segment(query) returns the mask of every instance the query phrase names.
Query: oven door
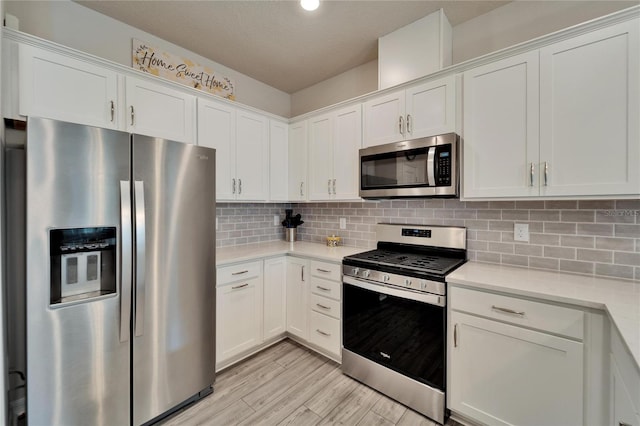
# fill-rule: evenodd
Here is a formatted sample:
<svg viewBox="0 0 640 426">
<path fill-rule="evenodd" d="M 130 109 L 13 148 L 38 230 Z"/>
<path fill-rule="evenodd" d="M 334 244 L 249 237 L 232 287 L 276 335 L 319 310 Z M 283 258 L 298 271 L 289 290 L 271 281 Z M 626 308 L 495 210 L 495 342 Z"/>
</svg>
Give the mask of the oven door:
<svg viewBox="0 0 640 426">
<path fill-rule="evenodd" d="M 445 297 L 394 288 L 345 276 L 343 284 L 343 345 L 345 349 L 436 389 L 445 391 L 445 356 L 446 316 Z"/>
</svg>

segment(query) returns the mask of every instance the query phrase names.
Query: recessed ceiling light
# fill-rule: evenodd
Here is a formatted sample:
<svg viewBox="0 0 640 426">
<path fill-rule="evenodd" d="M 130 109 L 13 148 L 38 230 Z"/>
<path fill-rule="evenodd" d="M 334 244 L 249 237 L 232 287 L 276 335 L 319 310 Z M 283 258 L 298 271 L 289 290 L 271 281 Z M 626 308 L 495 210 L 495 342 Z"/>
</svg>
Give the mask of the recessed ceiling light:
<svg viewBox="0 0 640 426">
<path fill-rule="evenodd" d="M 310 11 L 316 10 L 319 6 L 319 0 L 301 0 L 300 2 L 303 9 Z"/>
</svg>

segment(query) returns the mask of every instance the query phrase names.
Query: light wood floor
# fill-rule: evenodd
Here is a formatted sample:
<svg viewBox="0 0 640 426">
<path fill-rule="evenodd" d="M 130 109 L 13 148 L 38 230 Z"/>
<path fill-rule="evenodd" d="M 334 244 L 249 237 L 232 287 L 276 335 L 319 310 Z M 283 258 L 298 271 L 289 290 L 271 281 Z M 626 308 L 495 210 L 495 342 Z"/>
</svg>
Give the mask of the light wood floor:
<svg viewBox="0 0 640 426">
<path fill-rule="evenodd" d="M 435 426 L 433 422 L 370 388 L 342 374 L 338 364 L 301 346 L 287 339 L 218 374 L 213 394 L 177 413 L 163 422 L 163 426 L 184 425 L 320 425 L 334 424 L 353 425 L 390 425 Z"/>
</svg>

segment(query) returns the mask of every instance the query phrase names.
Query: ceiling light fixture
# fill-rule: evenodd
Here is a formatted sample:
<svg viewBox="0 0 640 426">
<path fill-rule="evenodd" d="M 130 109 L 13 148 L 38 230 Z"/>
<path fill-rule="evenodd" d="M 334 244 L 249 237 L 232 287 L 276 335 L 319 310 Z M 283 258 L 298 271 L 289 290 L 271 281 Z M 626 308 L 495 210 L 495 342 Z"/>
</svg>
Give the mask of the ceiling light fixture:
<svg viewBox="0 0 640 426">
<path fill-rule="evenodd" d="M 316 10 L 319 6 L 319 0 L 301 0 L 300 3 L 303 9 L 310 11 Z"/>
</svg>

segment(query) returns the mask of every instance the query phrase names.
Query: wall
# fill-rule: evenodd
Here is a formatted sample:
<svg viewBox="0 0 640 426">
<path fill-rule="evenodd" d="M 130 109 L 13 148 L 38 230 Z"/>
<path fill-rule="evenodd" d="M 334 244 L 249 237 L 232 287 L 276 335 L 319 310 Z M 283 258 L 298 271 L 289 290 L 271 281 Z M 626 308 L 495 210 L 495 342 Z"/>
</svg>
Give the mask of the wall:
<svg viewBox="0 0 640 426">
<path fill-rule="evenodd" d="M 285 117 L 290 117 L 290 96 L 286 93 L 173 44 L 68 0 L 58 0 L 54 1 L 6 1 L 5 11 L 19 18 L 21 31 L 131 67 L 131 54 L 132 38 L 137 38 L 176 54 L 187 57 L 203 65 L 209 66 L 217 72 L 235 80 L 237 101 L 271 113 Z"/>
<path fill-rule="evenodd" d="M 292 204 L 293 213 L 300 213 L 305 223 L 298 228 L 299 240 L 324 243 L 327 236 L 334 234 L 343 237 L 343 245 L 366 248 L 376 247 L 375 224 L 383 222 L 467 226 L 469 259 L 481 262 L 503 264 L 600 276 L 640 280 L 640 200 L 462 202 L 458 200 L 413 200 Z M 288 204 L 219 204 L 218 209 L 221 230 L 218 234 L 217 246 L 235 245 L 283 239 L 282 226 L 273 226 L 273 214 L 279 214 L 282 219 Z M 530 243 L 515 242 L 513 238 L 513 222 L 529 224 Z M 347 230 L 339 230 L 339 217 L 347 218 Z"/>
<path fill-rule="evenodd" d="M 453 53 L 453 65 L 504 48 L 623 9 L 639 4 L 639 1 L 596 1 L 572 0 L 570 1 L 515 1 L 471 20 L 453 27 L 452 45 Z M 370 92 L 377 89 L 377 72 L 360 73 L 358 86 L 353 85 L 352 90 L 345 90 L 354 74 L 348 71 L 344 73 L 291 95 L 292 102 L 291 111 L 293 117 Z M 377 60 L 365 65 L 377 69 Z"/>
</svg>

